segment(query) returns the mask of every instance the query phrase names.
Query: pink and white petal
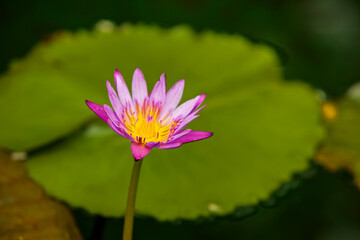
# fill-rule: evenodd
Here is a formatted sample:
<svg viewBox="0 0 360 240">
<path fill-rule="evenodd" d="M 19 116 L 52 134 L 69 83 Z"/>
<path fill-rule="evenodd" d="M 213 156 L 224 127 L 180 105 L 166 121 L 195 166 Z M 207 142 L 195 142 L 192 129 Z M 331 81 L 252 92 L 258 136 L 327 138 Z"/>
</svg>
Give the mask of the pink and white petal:
<svg viewBox="0 0 360 240">
<path fill-rule="evenodd" d="M 132 95 L 134 104 L 138 102 L 139 106 L 143 106 L 144 101 L 148 96 L 147 87 L 145 79 L 143 75 L 143 74 L 139 68 L 137 68 L 134 73 L 133 75 L 132 84 Z"/>
<path fill-rule="evenodd" d="M 191 132 L 179 138 L 175 141 L 174 142 L 186 143 L 200 140 L 208 138 L 214 135 L 210 132 L 196 131 L 191 131 Z"/>
<path fill-rule="evenodd" d="M 157 148 L 162 144 L 159 142 L 149 142 L 145 144 L 147 145 L 147 146 L 151 148 Z"/>
<path fill-rule="evenodd" d="M 126 138 L 132 141 L 133 142 L 135 142 L 134 138 L 127 133 L 124 129 L 125 128 L 120 128 L 120 130 L 125 138 Z"/>
<path fill-rule="evenodd" d="M 177 133 L 183 129 L 188 124 L 195 119 L 201 115 L 197 115 L 191 114 L 185 118 L 177 127 L 174 133 L 176 134 Z"/>
<path fill-rule="evenodd" d="M 153 104 L 161 103 L 161 104 L 165 101 L 166 91 L 165 74 L 166 73 L 163 73 L 160 78 L 160 79 L 155 85 L 151 93 L 149 99 L 150 97 L 150 103 L 155 103 Z"/>
<path fill-rule="evenodd" d="M 118 70 L 115 70 L 114 76 L 115 82 L 116 87 L 119 99 L 123 107 L 129 105 L 133 107 L 131 95 L 130 94 L 127 86 L 122 76 Z"/>
<path fill-rule="evenodd" d="M 205 105 L 203 105 L 203 106 L 199 108 L 193 112 L 192 111 L 191 115 L 195 115 L 199 112 L 205 107 L 207 106 Z"/>
<path fill-rule="evenodd" d="M 173 143 L 161 144 L 159 148 L 162 149 L 171 149 L 180 147 L 182 144 L 181 142 L 175 142 Z"/>
<path fill-rule="evenodd" d="M 195 105 L 193 110 L 194 110 L 200 106 L 202 104 L 206 97 L 206 94 L 200 94 L 202 95 L 198 96 L 199 97 L 197 103 Z"/>
<path fill-rule="evenodd" d="M 123 130 L 122 132 L 121 129 L 114 124 L 109 118 L 107 121 L 107 123 L 111 128 L 112 130 L 121 136 L 125 138 L 127 137 L 123 134 Z"/>
<path fill-rule="evenodd" d="M 110 122 L 117 128 L 120 129 L 121 132 L 123 137 L 125 137 L 133 141 L 133 139 L 129 134 L 128 135 L 124 129 L 126 128 L 122 120 L 118 118 L 111 108 L 107 105 L 105 103 L 104 108 L 109 118 L 108 119 L 107 123 L 110 125 L 109 121 Z"/>
<path fill-rule="evenodd" d="M 167 93 L 165 98 L 165 102 L 162 109 L 160 116 L 160 120 L 161 119 L 165 116 L 169 114 L 168 113 L 173 111 L 176 108 L 180 101 L 182 97 L 185 81 L 182 79 L 177 82 L 177 83 L 173 85 L 169 91 Z"/>
<path fill-rule="evenodd" d="M 173 113 L 172 116 L 173 119 L 178 119 L 187 117 L 192 111 L 193 111 L 194 107 L 198 101 L 199 97 L 198 95 L 196 98 L 192 99 L 189 100 L 180 105 Z"/>
<path fill-rule="evenodd" d="M 108 118 L 108 116 L 103 107 L 103 106 L 100 105 L 87 100 L 85 101 L 88 107 L 97 115 L 103 120 L 106 122 Z"/>
<path fill-rule="evenodd" d="M 104 103 L 103 107 L 109 118 L 114 124 L 114 125 L 119 127 L 121 123 L 120 119 L 119 118 L 114 112 L 111 107 L 105 104 Z"/>
<path fill-rule="evenodd" d="M 133 142 L 135 142 L 134 138 L 127 133 L 124 129 L 122 129 L 122 133 L 126 136 L 125 137 Z"/>
<path fill-rule="evenodd" d="M 205 105 L 201 107 L 195 111 L 191 113 L 185 118 L 184 118 L 176 129 L 175 132 L 176 133 L 180 131 L 188 124 L 195 119 L 201 115 L 197 115 L 199 111 L 200 111 L 207 105 Z"/>
<path fill-rule="evenodd" d="M 191 131 L 191 129 L 187 129 L 179 133 L 172 136 L 171 137 L 169 141 L 166 142 L 168 143 L 172 142 L 180 138 L 181 137 L 182 137 L 190 133 Z"/>
<path fill-rule="evenodd" d="M 121 117 L 122 110 L 122 106 L 118 97 L 115 91 L 112 87 L 109 81 L 107 79 L 106 83 L 108 91 L 109 99 L 113 108 L 115 112 L 118 117 Z"/>
<path fill-rule="evenodd" d="M 143 144 L 138 143 L 134 142 L 132 142 L 131 145 L 131 149 L 133 156 L 135 160 L 140 160 L 144 158 L 151 150 L 152 148 L 149 147 Z"/>
<path fill-rule="evenodd" d="M 130 140 L 133 142 L 134 142 L 134 140 L 130 135 L 126 133 L 126 131 L 122 130 L 124 129 L 120 127 L 115 125 L 109 118 L 107 121 L 108 125 L 112 128 L 112 130 L 121 136 Z"/>
</svg>

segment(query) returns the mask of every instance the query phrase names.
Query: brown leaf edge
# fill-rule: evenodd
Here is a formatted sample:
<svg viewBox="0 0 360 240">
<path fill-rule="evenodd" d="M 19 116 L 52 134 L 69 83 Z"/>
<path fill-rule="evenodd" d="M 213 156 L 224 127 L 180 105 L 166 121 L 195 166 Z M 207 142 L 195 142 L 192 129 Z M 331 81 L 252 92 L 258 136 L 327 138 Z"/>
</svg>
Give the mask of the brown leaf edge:
<svg viewBox="0 0 360 240">
<path fill-rule="evenodd" d="M 0 149 L 0 240 L 82 240 L 82 238 L 69 209 L 62 203 L 46 195 L 42 188 L 32 180 L 28 176 L 23 162 L 11 160 L 10 154 Z"/>
<path fill-rule="evenodd" d="M 315 161 L 321 165 L 326 169 L 331 172 L 335 172 L 344 169 L 353 175 L 354 179 L 354 183 L 360 191 L 360 179 L 356 172 L 358 169 L 359 162 L 358 161 L 358 157 L 349 155 L 346 150 L 341 145 L 336 148 L 327 145 L 326 138 L 325 142 L 319 147 L 315 156 Z M 322 106 L 322 116 L 324 121 L 327 128 L 328 135 L 330 135 L 333 130 L 332 127 L 332 123 L 336 121 L 342 117 L 341 105 L 342 101 L 325 101 Z"/>
</svg>

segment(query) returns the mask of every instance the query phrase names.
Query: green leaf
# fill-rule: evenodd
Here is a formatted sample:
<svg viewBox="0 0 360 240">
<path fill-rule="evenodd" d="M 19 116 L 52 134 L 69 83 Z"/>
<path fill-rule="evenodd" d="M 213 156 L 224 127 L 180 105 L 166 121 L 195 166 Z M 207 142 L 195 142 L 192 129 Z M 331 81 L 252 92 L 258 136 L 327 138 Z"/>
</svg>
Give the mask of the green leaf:
<svg viewBox="0 0 360 240">
<path fill-rule="evenodd" d="M 107 98 L 104 87 L 106 79 L 113 80 L 113 70 L 117 67 L 129 82 L 136 67 L 140 67 L 144 71 L 150 89 L 164 71 L 168 74 L 168 86 L 181 78 L 185 78 L 190 87 L 186 87 L 184 96 L 188 98 L 203 92 L 205 84 L 207 93 L 214 97 L 221 93 L 231 86 L 243 87 L 252 85 L 264 80 L 278 81 L 280 73 L 276 57 L 271 49 L 265 46 L 252 44 L 241 37 L 209 32 L 197 35 L 187 27 L 179 27 L 168 30 L 160 29 L 156 27 L 123 25 L 111 33 L 105 33 L 100 31 L 88 32 L 81 31 L 77 33 L 59 32 L 47 41 L 36 46 L 25 59 L 13 63 L 7 73 L 0 78 L 0 108 L 9 116 L 0 118 L 0 146 L 19 151 L 36 149 L 68 134 L 78 128 L 95 115 L 84 107 L 84 100 L 88 99 L 97 102 L 104 103 Z"/>
<path fill-rule="evenodd" d="M 60 72 L 56 74 L 51 70 L 46 68 L 42 69 L 32 69 L 28 71 L 20 71 L 16 73 L 9 73 L 0 83 L 0 96 L 1 108 L 5 116 L 0 118 L 0 145 L 7 148 L 18 151 L 29 150 L 41 146 L 75 130 L 86 121 L 92 115 L 84 107 L 84 102 L 82 94 L 79 94 L 78 88 L 74 87 L 72 82 L 77 82 L 75 78 L 67 75 Z"/>
<path fill-rule="evenodd" d="M 156 27 L 123 25 L 112 32 L 79 32 L 74 34 L 65 32 L 55 34 L 50 41 L 41 43 L 23 60 L 14 63 L 7 74 L 2 77 L 0 100 L 2 107 L 12 117 L 0 119 L 0 145 L 17 150 L 36 149 L 68 134 L 66 138 L 32 154 L 27 164 L 31 176 L 45 187 L 48 192 L 74 206 L 83 207 L 92 212 L 110 216 L 123 216 L 132 161 L 129 141 L 118 136 L 104 123 L 95 123 L 79 129 L 88 119 L 97 117 L 84 105 L 85 98 L 101 104 L 108 103 L 105 80 L 112 80 L 114 68 L 118 68 L 129 84 L 134 69 L 139 66 L 144 72 L 150 89 L 164 71 L 168 77 L 167 83 L 168 87 L 183 77 L 186 81 L 184 101 L 202 93 L 207 93 L 207 107 L 201 112 L 201 116 L 188 126 L 192 129 L 215 132 L 214 137 L 203 141 L 189 144 L 173 150 L 153 150 L 145 160 L 142 169 L 137 204 L 138 212 L 165 220 L 181 218 L 188 219 L 216 214 L 225 215 L 237 208 L 255 204 L 267 197 L 284 182 L 290 179 L 293 173 L 305 169 L 315 147 L 322 135 L 322 128 L 318 123 L 319 103 L 316 93 L 306 85 L 299 83 L 286 83 L 282 81 L 277 57 L 271 49 L 265 46 L 251 43 L 241 37 L 209 32 L 196 34 L 186 27 L 181 27 L 165 30 Z"/>
<path fill-rule="evenodd" d="M 318 122 L 318 104 L 315 93 L 304 85 L 295 83 L 261 85 L 248 89 L 230 89 L 221 96 L 213 97 L 209 96 L 208 105 L 203 111 L 201 116 L 191 124 L 190 129 L 214 131 L 214 137 L 203 141 L 186 144 L 180 148 L 171 150 L 154 149 L 144 160 L 137 199 L 137 211 L 142 214 L 154 216 L 161 220 L 170 220 L 178 218 L 187 219 L 216 214 L 222 215 L 231 213 L 237 206 L 249 206 L 267 198 L 279 185 L 291 178 L 293 172 L 304 170 L 322 133 L 322 129 Z M 81 206 L 92 212 L 112 216 L 123 216 L 131 169 L 133 163 L 129 141 L 117 136 L 105 123 L 95 123 L 68 140 L 47 151 L 34 155 L 28 162 L 30 173 L 37 181 L 42 183 L 49 193 L 75 206 Z"/>
<path fill-rule="evenodd" d="M 360 119 L 360 85 L 356 85 L 350 89 L 349 93 L 345 98 L 333 103 L 326 103 L 323 108 L 328 133 L 326 138 L 322 144 L 316 155 L 316 160 L 330 171 L 336 171 L 340 169 L 345 169 L 351 172 L 354 176 L 354 181 L 358 188 L 360 188 L 360 129 L 359 125 Z M 336 112 L 331 114 L 333 117 L 329 118 L 327 113 L 330 111 Z M 329 110 L 331 105 L 333 110 Z"/>
</svg>

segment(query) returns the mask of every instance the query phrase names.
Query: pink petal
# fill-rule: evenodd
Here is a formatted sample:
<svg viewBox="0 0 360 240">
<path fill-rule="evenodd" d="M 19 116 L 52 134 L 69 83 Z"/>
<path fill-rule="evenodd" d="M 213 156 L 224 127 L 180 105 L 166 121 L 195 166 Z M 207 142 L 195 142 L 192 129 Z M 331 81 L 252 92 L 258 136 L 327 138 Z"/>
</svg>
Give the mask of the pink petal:
<svg viewBox="0 0 360 240">
<path fill-rule="evenodd" d="M 138 68 L 137 68 L 134 73 L 132 83 L 132 92 L 133 102 L 136 103 L 137 103 L 141 106 L 143 105 L 144 101 L 148 96 L 147 87 L 145 79 L 140 69 Z"/>
<path fill-rule="evenodd" d="M 122 106 L 118 97 L 116 93 L 112 87 L 109 81 L 106 81 L 107 88 L 108 90 L 109 98 L 115 112 L 118 117 L 121 117 L 122 110 Z"/>
<path fill-rule="evenodd" d="M 186 134 L 186 135 L 179 138 L 175 141 L 174 142 L 186 143 L 194 141 L 196 141 L 211 137 L 214 134 L 210 132 L 196 131 L 191 131 L 190 133 Z"/>
<path fill-rule="evenodd" d="M 111 107 L 105 104 L 104 103 L 103 107 L 109 118 L 114 124 L 115 126 L 119 127 L 120 121 L 119 117 L 115 114 Z"/>
<path fill-rule="evenodd" d="M 197 103 L 195 105 L 193 110 L 194 110 L 200 106 L 202 104 L 206 97 L 206 94 L 201 94 L 198 99 Z"/>
<path fill-rule="evenodd" d="M 166 91 L 165 74 L 166 73 L 163 73 L 160 78 L 160 79 L 155 85 L 150 95 L 150 104 L 151 102 L 155 104 L 159 103 L 161 104 L 165 101 Z"/>
<path fill-rule="evenodd" d="M 143 144 L 138 143 L 134 142 L 132 142 L 131 145 L 131 149 L 133 156 L 135 160 L 140 160 L 144 158 L 151 150 L 152 148 L 149 147 Z"/>
<path fill-rule="evenodd" d="M 120 127 L 115 125 L 109 118 L 107 122 L 108 124 L 112 129 L 115 132 L 121 136 L 130 140 L 133 142 L 134 140 L 124 129 Z"/>
<path fill-rule="evenodd" d="M 166 143 L 168 143 L 172 142 L 178 139 L 179 138 L 184 136 L 190 133 L 191 131 L 191 129 L 186 129 L 186 130 L 179 133 L 175 135 L 171 136 L 170 140 Z"/>
<path fill-rule="evenodd" d="M 114 76 L 116 88 L 118 93 L 119 99 L 123 107 L 129 105 L 133 107 L 131 95 L 130 94 L 127 86 L 122 76 L 118 70 L 115 70 Z"/>
<path fill-rule="evenodd" d="M 177 125 L 177 128 L 174 133 L 176 134 L 180 131 L 188 124 L 193 120 L 200 116 L 201 115 L 197 115 L 191 114 L 185 118 L 179 125 L 178 127 Z"/>
<path fill-rule="evenodd" d="M 185 126 L 198 117 L 197 113 L 203 109 L 206 105 L 203 106 L 190 114 L 184 119 L 181 122 L 177 127 L 175 131 L 175 133 L 176 133 L 182 130 Z"/>
<path fill-rule="evenodd" d="M 184 79 L 180 80 L 175 84 L 172 87 L 167 93 L 166 95 L 165 102 L 160 115 L 160 119 L 161 119 L 165 116 L 170 112 L 171 112 L 176 108 L 180 101 L 183 93 L 184 85 Z"/>
<path fill-rule="evenodd" d="M 104 109 L 108 116 L 109 119 L 108 122 L 109 125 L 109 121 L 113 123 L 116 127 L 121 129 L 123 134 L 124 134 L 127 139 L 128 137 L 126 136 L 129 136 L 125 131 L 124 129 L 126 129 L 125 124 L 124 126 L 123 120 L 118 117 L 108 105 L 104 104 Z M 128 138 L 132 140 L 132 137 Z"/>
<path fill-rule="evenodd" d="M 103 107 L 103 106 L 100 105 L 87 100 L 85 101 L 88 107 L 103 120 L 106 122 L 108 118 L 108 117 Z"/>
<path fill-rule="evenodd" d="M 163 149 L 171 149 L 176 148 L 181 146 L 183 144 L 180 142 L 176 142 L 174 143 L 163 144 L 158 148 Z"/>
<path fill-rule="evenodd" d="M 195 115 L 196 114 L 200 111 L 205 107 L 207 106 L 205 105 L 204 105 L 195 111 L 191 113 L 191 115 Z"/>
<path fill-rule="evenodd" d="M 117 126 L 116 126 L 109 118 L 107 122 L 108 124 L 112 129 L 112 130 L 121 136 L 125 138 L 127 138 L 126 136 L 121 129 Z"/>
<path fill-rule="evenodd" d="M 173 116 L 172 114 L 173 119 L 184 118 L 188 116 L 194 109 L 194 107 L 197 103 L 200 97 L 200 96 L 195 97 L 197 98 L 191 99 L 189 100 L 180 105 L 173 113 Z"/>
<path fill-rule="evenodd" d="M 147 146 L 151 148 L 155 148 L 159 147 L 161 143 L 159 142 L 150 142 L 146 143 Z"/>
</svg>

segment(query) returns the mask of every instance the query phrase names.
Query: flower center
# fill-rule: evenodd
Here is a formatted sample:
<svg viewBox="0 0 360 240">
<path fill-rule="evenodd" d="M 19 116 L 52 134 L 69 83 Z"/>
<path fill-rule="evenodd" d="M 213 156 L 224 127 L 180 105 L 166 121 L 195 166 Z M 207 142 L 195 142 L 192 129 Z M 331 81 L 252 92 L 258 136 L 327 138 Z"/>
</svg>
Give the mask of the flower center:
<svg viewBox="0 0 360 240">
<path fill-rule="evenodd" d="M 150 142 L 166 142 L 169 138 L 174 132 L 177 123 L 173 121 L 167 116 L 162 119 L 159 119 L 161 109 L 161 105 L 148 104 L 146 101 L 141 108 L 137 103 L 136 106 L 136 114 L 130 110 L 130 108 L 125 109 L 123 113 L 123 124 L 124 122 L 126 132 L 136 141 L 144 144 Z"/>
</svg>

